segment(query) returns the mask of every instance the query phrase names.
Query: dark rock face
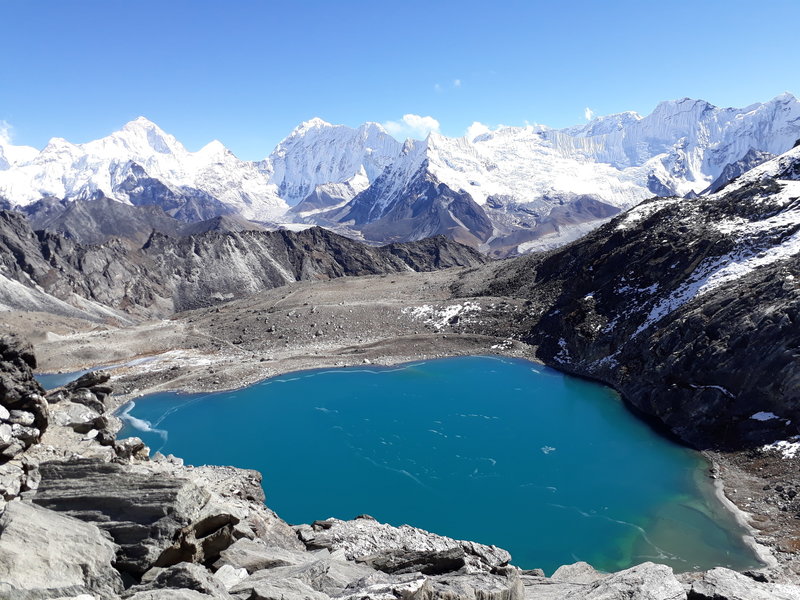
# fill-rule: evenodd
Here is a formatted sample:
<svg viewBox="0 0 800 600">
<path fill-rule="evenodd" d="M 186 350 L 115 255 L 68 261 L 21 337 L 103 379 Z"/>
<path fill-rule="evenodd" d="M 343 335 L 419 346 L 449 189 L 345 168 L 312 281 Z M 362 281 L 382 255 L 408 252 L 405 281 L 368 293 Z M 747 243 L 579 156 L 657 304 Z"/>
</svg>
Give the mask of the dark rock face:
<svg viewBox="0 0 800 600">
<path fill-rule="evenodd" d="M 592 195 L 563 195 L 547 199 L 555 204 L 548 213 L 542 214 L 523 203 L 515 202 L 509 199 L 492 197 L 487 201 L 486 210 L 495 226 L 495 234 L 487 244 L 486 249 L 490 256 L 499 258 L 506 257 L 515 252 L 519 245 L 559 233 L 565 227 L 606 220 L 620 212 L 618 208 L 611 205 Z"/>
<path fill-rule="evenodd" d="M 236 215 L 225 214 L 198 221 L 185 222 L 167 214 L 161 206 L 148 204 L 132 205 L 113 200 L 103 196 L 88 199 L 62 200 L 54 198 L 45 198 L 31 205 L 16 209 L 26 214 L 33 229 L 58 234 L 84 245 L 102 244 L 113 238 L 120 238 L 130 241 L 133 247 L 141 247 L 147 242 L 153 231 L 173 237 L 198 234 L 213 231 L 221 232 L 256 231 L 265 231 L 265 227 Z"/>
<path fill-rule="evenodd" d="M 797 257 L 800 220 L 796 215 L 800 202 L 782 180 L 796 178 L 800 156 L 786 156 L 773 160 L 770 172 L 732 186 L 715 195 L 690 200 L 653 198 L 564 249 L 491 266 L 458 286 L 457 294 L 508 295 L 527 298 L 532 303 L 526 323 L 521 326 L 523 339 L 538 347 L 538 356 L 559 369 L 613 384 L 636 409 L 662 423 L 686 442 L 699 447 L 747 447 L 791 436 L 800 416 L 800 267 Z M 767 413 L 767 420 L 751 419 L 756 413 Z"/>
<path fill-rule="evenodd" d="M 178 235 L 185 224 L 165 213 L 160 206 L 133 206 L 103 197 L 93 199 L 68 201 L 53 199 L 44 199 L 22 209 L 27 216 L 31 225 L 34 230 L 43 230 L 61 235 L 82 244 L 100 244 L 113 237 L 126 238 L 139 247 L 146 242 L 153 230 L 169 235 Z"/>
<path fill-rule="evenodd" d="M 485 212 L 467 193 L 454 191 L 437 180 L 424 165 L 400 193 L 393 194 L 386 190 L 391 187 L 391 181 L 383 182 L 389 175 L 381 175 L 375 184 L 357 196 L 342 209 L 319 217 L 335 223 L 352 222 L 354 227 L 363 233 L 366 239 L 382 243 L 421 240 L 428 237 L 442 235 L 461 243 L 475 247 L 486 241 L 492 235 L 493 227 Z"/>
<path fill-rule="evenodd" d="M 740 160 L 726 165 L 720 174 L 703 193 L 714 193 L 720 190 L 736 178 L 755 167 L 775 157 L 776 156 L 768 152 L 755 150 L 751 148 Z"/>
<path fill-rule="evenodd" d="M 437 551 L 412 551 L 394 550 L 363 558 L 358 561 L 385 573 L 396 574 L 419 572 L 428 575 L 437 575 L 457 571 L 466 566 L 466 554 L 463 548 L 452 548 L 447 550 Z"/>
<path fill-rule="evenodd" d="M 659 178 L 654 174 L 650 174 L 648 177 L 647 186 L 649 191 L 658 196 L 667 197 L 674 195 L 674 191 Z"/>
<path fill-rule="evenodd" d="M 32 445 L 38 442 L 48 425 L 48 412 L 43 390 L 33 377 L 32 369 L 36 368 L 36 362 L 31 345 L 14 336 L 0 337 L 0 465 L 6 463 L 19 455 Z M 8 499 L 11 494 L 9 489 L 0 489 L 0 494 Z"/>
<path fill-rule="evenodd" d="M 189 187 L 183 187 L 175 188 L 167 185 L 158 179 L 149 176 L 141 166 L 131 161 L 124 167 L 126 176 L 123 182 L 117 187 L 117 191 L 126 194 L 131 203 L 135 206 L 156 206 L 161 208 L 168 214 L 177 219 L 188 223 L 210 219 L 220 215 L 232 214 L 234 210 L 206 192 Z"/>
<path fill-rule="evenodd" d="M 56 234 L 33 231 L 20 213 L 0 212 L 0 267 L 6 277 L 41 295 L 41 289 L 57 299 L 75 302 L 74 295 L 91 301 L 95 315 L 112 316 L 114 311 L 147 317 L 168 315 L 176 311 L 206 306 L 301 280 L 334 278 L 349 275 L 385 274 L 410 270 L 424 271 L 453 266 L 470 266 L 484 263 L 485 259 L 475 251 L 443 238 L 384 248 L 370 247 L 319 228 L 312 228 L 301 232 L 279 231 L 248 231 L 210 232 L 177 238 L 153 232 L 142 248 L 135 248 L 116 240 L 95 246 L 85 246 Z M 12 292 L 10 303 L 25 309 L 25 300 L 15 300 Z M 103 315 L 103 306 L 114 310 Z"/>
</svg>

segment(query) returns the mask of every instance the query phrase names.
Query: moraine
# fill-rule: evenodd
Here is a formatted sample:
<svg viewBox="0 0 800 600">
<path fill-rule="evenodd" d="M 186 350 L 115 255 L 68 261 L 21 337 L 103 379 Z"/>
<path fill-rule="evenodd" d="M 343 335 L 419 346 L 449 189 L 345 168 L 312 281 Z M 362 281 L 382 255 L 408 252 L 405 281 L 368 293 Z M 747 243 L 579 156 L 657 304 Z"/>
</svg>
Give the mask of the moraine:
<svg viewBox="0 0 800 600">
<path fill-rule="evenodd" d="M 290 522 L 307 522 L 331 516 L 348 519 L 363 512 L 396 525 L 406 523 L 452 537 L 499 545 L 512 553 L 514 565 L 551 571 L 560 565 L 582 559 L 605 571 L 620 569 L 649 560 L 670 564 L 677 572 L 723 566 L 741 570 L 759 565 L 733 516 L 717 501 L 703 456 L 660 436 L 628 411 L 612 390 L 527 361 L 486 357 L 469 357 L 412 363 L 390 368 L 366 367 L 293 373 L 272 378 L 234 392 L 189 395 L 162 393 L 140 398 L 123 409 L 126 426 L 119 436 L 139 435 L 155 450 L 180 456 L 192 464 L 229 464 L 262 471 L 269 506 Z"/>
</svg>

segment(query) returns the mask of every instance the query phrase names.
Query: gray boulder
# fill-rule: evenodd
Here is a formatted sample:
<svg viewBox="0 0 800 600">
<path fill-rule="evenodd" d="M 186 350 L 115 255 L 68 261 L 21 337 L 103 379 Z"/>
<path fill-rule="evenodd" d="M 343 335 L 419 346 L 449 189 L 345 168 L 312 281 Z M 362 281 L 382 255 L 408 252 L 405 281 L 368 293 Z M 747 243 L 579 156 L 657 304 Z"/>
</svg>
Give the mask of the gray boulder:
<svg viewBox="0 0 800 600">
<path fill-rule="evenodd" d="M 364 559 L 376 555 L 394 552 L 417 552 L 436 553 L 458 549 L 464 550 L 464 562 L 474 569 L 488 571 L 495 567 L 504 566 L 512 560 L 510 554 L 501 548 L 448 538 L 407 525 L 396 527 L 378 522 L 370 517 L 365 517 L 349 521 L 330 519 L 312 524 L 298 527 L 298 535 L 309 549 L 316 549 L 343 550 L 348 560 Z"/>
<path fill-rule="evenodd" d="M 238 540 L 221 552 L 219 560 L 215 563 L 215 567 L 219 569 L 226 565 L 235 568 L 244 568 L 251 574 L 260 570 L 288 566 L 295 566 L 311 561 L 313 556 L 309 552 L 283 549 L 272 545 L 268 545 L 260 541 L 243 538 Z"/>
<path fill-rule="evenodd" d="M 8 503 L 0 520 L 0 580 L 8 586 L 4 592 L 0 587 L 0 595 L 4 598 L 49 598 L 90 593 L 104 598 L 115 596 L 122 590 L 122 579 L 113 566 L 117 547 L 97 526 L 21 501 Z"/>
<path fill-rule="evenodd" d="M 525 591 L 521 581 L 515 573 L 509 576 L 484 573 L 460 574 L 432 577 L 426 577 L 419 574 L 396 575 L 365 578 L 348 587 L 338 599 L 343 600 L 395 600 L 399 598 L 406 600 L 523 600 Z"/>
<path fill-rule="evenodd" d="M 290 580 L 299 581 L 316 591 L 332 596 L 341 594 L 352 583 L 374 574 L 374 570 L 366 566 L 328 556 L 316 559 L 311 554 L 309 562 L 298 565 L 279 567 L 258 571 L 231 590 L 232 592 L 245 586 L 252 582 L 270 580 L 275 581 Z"/>
<path fill-rule="evenodd" d="M 552 580 L 569 583 L 586 584 L 590 584 L 604 577 L 605 575 L 597 571 L 589 564 L 585 562 L 577 562 L 569 565 L 563 565 L 556 570 L 551 577 Z"/>
<path fill-rule="evenodd" d="M 596 581 L 582 590 L 575 590 L 564 597 L 568 600 L 686 600 L 686 592 L 683 587 L 675 577 L 671 568 L 665 565 L 647 562 L 631 568 L 611 574 Z"/>
<path fill-rule="evenodd" d="M 243 600 L 329 600 L 329 596 L 313 589 L 303 581 L 290 579 L 276 579 L 268 577 L 262 577 L 252 576 L 230 590 L 231 594 L 236 598 Z M 148 600 L 150 599 L 136 598 L 134 600 Z"/>
<path fill-rule="evenodd" d="M 155 568 L 145 574 L 142 579 L 142 583 L 127 590 L 123 597 L 127 598 L 142 592 L 164 590 L 192 590 L 220 600 L 232 600 L 224 584 L 209 571 L 201 565 L 183 562 L 166 568 Z"/>
<path fill-rule="evenodd" d="M 94 427 L 93 423 L 102 415 L 97 411 L 82 404 L 69 401 L 64 401 L 52 406 L 50 411 L 52 424 L 59 426 L 69 427 L 80 433 L 85 433 Z"/>
<path fill-rule="evenodd" d="M 157 590 L 151 590 L 141 591 L 127 597 L 127 600 L 213 600 L 215 597 L 190 589 L 161 589 Z"/>
<path fill-rule="evenodd" d="M 689 595 L 690 600 L 798 600 L 800 596 L 800 586 L 785 584 L 761 583 L 734 571 L 722 567 L 712 569 L 702 575 L 700 579 L 692 583 Z"/>
<path fill-rule="evenodd" d="M 427 597 L 432 599 L 451 600 L 522 600 L 524 596 L 524 589 L 519 576 L 515 574 L 503 575 L 496 575 L 485 573 L 476 573 L 472 574 L 459 574 L 451 576 L 442 576 L 431 578 L 430 583 L 430 593 Z"/>
<path fill-rule="evenodd" d="M 226 564 L 219 568 L 213 575 L 222 583 L 227 591 L 249 576 L 247 570 L 243 568 L 237 568 Z"/>
</svg>

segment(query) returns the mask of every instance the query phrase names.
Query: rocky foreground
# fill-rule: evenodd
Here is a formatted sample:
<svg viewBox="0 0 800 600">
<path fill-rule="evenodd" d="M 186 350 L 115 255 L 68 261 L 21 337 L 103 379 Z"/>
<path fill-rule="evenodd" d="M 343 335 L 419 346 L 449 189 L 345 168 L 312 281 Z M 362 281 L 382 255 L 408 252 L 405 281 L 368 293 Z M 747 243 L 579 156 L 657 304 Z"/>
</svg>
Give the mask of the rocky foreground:
<svg viewBox="0 0 800 600">
<path fill-rule="evenodd" d="M 153 456 L 139 439 L 116 440 L 117 421 L 106 409 L 114 404 L 107 374 L 90 373 L 62 388 L 45 393 L 31 375 L 36 363 L 31 349 L 12 336 L 0 340 L 0 561 L 0 599 L 19 600 L 53 598 L 163 600 L 239 599 L 244 600 L 411 599 L 484 600 L 551 599 L 800 599 L 800 585 L 768 582 L 770 571 L 741 574 L 720 567 L 707 572 L 675 575 L 668 566 L 646 563 L 618 573 L 599 573 L 583 562 L 561 567 L 549 578 L 539 570 L 521 570 L 511 564 L 511 555 L 497 547 L 450 539 L 408 526 L 393 527 L 363 515 L 352 521 L 328 520 L 291 527 L 265 506 L 260 473 L 228 467 L 189 467 L 173 456 Z"/>
</svg>

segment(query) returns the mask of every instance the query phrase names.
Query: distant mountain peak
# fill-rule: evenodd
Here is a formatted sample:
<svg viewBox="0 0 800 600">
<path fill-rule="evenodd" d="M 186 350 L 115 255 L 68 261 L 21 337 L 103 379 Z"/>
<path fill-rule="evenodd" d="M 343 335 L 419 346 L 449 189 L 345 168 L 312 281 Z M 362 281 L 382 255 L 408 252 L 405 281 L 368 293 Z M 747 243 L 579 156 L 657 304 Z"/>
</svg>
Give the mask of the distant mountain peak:
<svg viewBox="0 0 800 600">
<path fill-rule="evenodd" d="M 779 102 L 790 102 L 798 100 L 795 95 L 788 91 L 784 91 L 784 92 L 776 96 L 772 101 Z"/>
<path fill-rule="evenodd" d="M 140 116 L 124 125 L 121 129 L 102 139 L 89 143 L 101 145 L 107 142 L 120 141 L 124 147 L 146 155 L 151 150 L 161 154 L 185 153 L 186 151 L 182 144 L 174 137 L 163 130 L 153 122 L 144 117 Z"/>
<path fill-rule="evenodd" d="M 359 130 L 368 131 L 372 131 L 389 135 L 387 130 L 385 128 L 381 123 L 371 121 L 367 121 L 362 124 L 359 128 Z"/>
<path fill-rule="evenodd" d="M 220 156 L 224 156 L 229 154 L 233 154 L 223 143 L 215 139 L 210 142 L 201 148 L 197 153 L 202 156 L 210 156 L 215 157 Z"/>
<path fill-rule="evenodd" d="M 302 207 L 284 218 L 323 225 L 358 236 L 371 236 L 363 221 L 347 221 L 347 214 L 385 220 L 371 241 L 403 239 L 442 230 L 443 224 L 480 223 L 482 240 L 486 239 L 486 219 L 491 220 L 497 244 L 488 250 L 499 254 L 560 245 L 595 227 L 616 210 L 624 210 L 654 195 L 686 196 L 725 182 L 767 157 L 785 152 L 800 136 L 800 102 L 788 91 L 769 101 L 742 108 L 718 108 L 701 99 L 683 98 L 662 102 L 645 117 L 631 111 L 599 116 L 572 128 L 554 129 L 538 124 L 490 129 L 477 123 L 469 129 L 476 134 L 453 138 L 432 131 L 425 140 L 396 141 L 379 122 L 367 122 L 355 127 L 330 123 L 316 116 L 298 125 L 262 162 L 241 161 L 216 139 L 194 153 L 145 117 L 136 118 L 105 138 L 77 145 L 55 137 L 42 153 L 5 145 L 0 152 L 0 196 L 19 207 L 48 196 L 70 200 L 101 192 L 114 200 L 139 205 L 159 205 L 171 215 L 191 222 L 222 214 L 238 214 L 251 219 L 275 223 L 291 205 Z"/>
<path fill-rule="evenodd" d="M 315 117 L 311 119 L 303 122 L 294 129 L 291 135 L 302 135 L 313 129 L 319 129 L 333 127 L 335 126 L 319 117 Z"/>
<path fill-rule="evenodd" d="M 149 119 L 143 116 L 139 116 L 134 119 L 126 123 L 121 129 L 128 129 L 126 130 L 143 128 L 152 129 L 156 129 L 160 130 L 159 126 L 155 123 Z"/>
</svg>

